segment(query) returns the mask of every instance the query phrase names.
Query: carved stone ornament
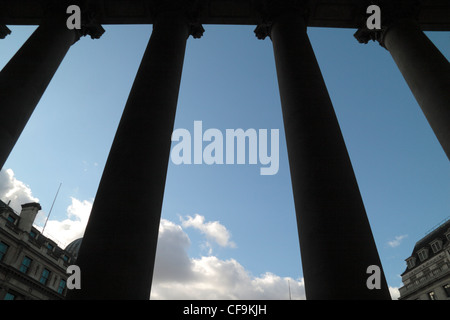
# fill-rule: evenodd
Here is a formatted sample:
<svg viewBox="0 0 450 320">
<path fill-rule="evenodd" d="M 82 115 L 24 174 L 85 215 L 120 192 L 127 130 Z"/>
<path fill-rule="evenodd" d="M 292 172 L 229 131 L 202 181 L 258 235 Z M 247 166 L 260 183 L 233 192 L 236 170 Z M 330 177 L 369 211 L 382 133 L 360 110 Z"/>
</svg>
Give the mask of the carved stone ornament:
<svg viewBox="0 0 450 320">
<path fill-rule="evenodd" d="M 11 34 L 11 30 L 5 25 L 0 25 L 0 39 L 3 39 L 10 34 Z"/>
<path fill-rule="evenodd" d="M 74 42 L 75 43 L 83 36 L 89 35 L 92 39 L 98 39 L 104 34 L 105 30 L 98 21 L 96 12 L 90 8 L 88 4 L 89 2 L 85 0 L 49 0 L 43 3 L 43 10 L 45 15 L 41 24 L 53 24 L 66 26 L 66 22 L 69 15 L 66 11 L 70 5 L 76 5 L 80 8 L 81 14 L 81 29 L 72 29 L 76 34 L 76 38 Z"/>
<path fill-rule="evenodd" d="M 200 9 L 200 4 L 199 0 L 157 0 L 159 1 L 154 1 L 150 8 L 153 15 L 154 24 L 158 24 L 158 20 L 162 15 L 167 16 L 168 13 L 184 16 L 189 26 L 189 35 L 193 35 L 193 38 L 198 39 L 202 37 L 205 30 L 202 25 L 199 21 L 198 16 Z"/>
<path fill-rule="evenodd" d="M 420 4 L 421 0 L 373 0 L 367 1 L 367 5 L 361 7 L 365 10 L 361 14 L 360 24 L 361 26 L 354 35 L 358 42 L 366 44 L 370 41 L 378 41 L 380 45 L 384 47 L 384 36 L 389 28 L 399 21 L 405 19 L 417 19 L 420 9 Z M 376 5 L 380 7 L 381 13 L 381 29 L 368 29 L 366 25 L 367 15 L 366 8 L 371 5 Z"/>
</svg>

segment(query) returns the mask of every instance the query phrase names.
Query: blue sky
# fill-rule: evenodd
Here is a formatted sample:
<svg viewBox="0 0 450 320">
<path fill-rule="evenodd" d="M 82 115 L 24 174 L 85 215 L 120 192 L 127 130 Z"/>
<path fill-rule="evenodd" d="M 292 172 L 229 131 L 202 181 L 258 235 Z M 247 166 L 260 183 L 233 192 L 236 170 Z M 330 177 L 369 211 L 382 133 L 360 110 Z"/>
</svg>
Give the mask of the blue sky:
<svg viewBox="0 0 450 320">
<path fill-rule="evenodd" d="M 193 131 L 194 120 L 202 120 L 204 130 L 215 127 L 225 133 L 225 129 L 280 129 L 280 161 L 278 174 L 271 176 L 260 176 L 259 165 L 175 165 L 169 162 L 162 218 L 182 228 L 191 243 L 185 248 L 189 258 L 215 257 L 221 261 L 236 261 L 255 278 L 267 272 L 301 281 L 302 273 L 294 207 L 271 39 L 259 40 L 253 34 L 254 26 L 205 26 L 204 38 L 188 40 L 175 126 Z M 355 30 L 343 29 L 309 28 L 308 33 L 320 66 L 344 136 L 372 228 L 389 286 L 400 287 L 406 259 L 419 239 L 432 227 L 450 215 L 450 173 L 448 160 L 390 54 L 376 43 L 360 44 L 352 37 Z M 59 184 L 63 183 L 49 220 L 63 221 L 67 218 L 75 199 L 85 204 L 92 203 L 113 138 L 141 59 L 152 30 L 151 26 L 106 26 L 106 32 L 100 40 L 82 39 L 72 47 L 53 79 L 4 167 L 12 169 L 17 180 L 22 181 L 43 206 L 41 218 L 48 213 Z M 0 43 L 0 69 L 4 66 L 36 27 L 8 26 L 14 32 Z M 207 238 L 207 233 L 182 223 L 197 214 L 204 217 L 204 226 L 215 221 L 226 229 L 234 246 L 221 245 Z M 450 32 L 427 32 L 428 36 L 448 59 L 450 55 Z"/>
</svg>

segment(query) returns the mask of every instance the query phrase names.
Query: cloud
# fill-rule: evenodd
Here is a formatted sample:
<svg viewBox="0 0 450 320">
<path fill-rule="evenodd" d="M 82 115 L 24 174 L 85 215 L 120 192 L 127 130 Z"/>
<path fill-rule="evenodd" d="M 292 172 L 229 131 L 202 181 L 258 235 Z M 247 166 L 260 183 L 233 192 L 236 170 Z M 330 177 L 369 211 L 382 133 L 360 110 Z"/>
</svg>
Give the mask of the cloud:
<svg viewBox="0 0 450 320">
<path fill-rule="evenodd" d="M 49 220 L 46 225 L 44 232 L 44 235 L 54 240 L 64 248 L 68 244 L 74 240 L 83 236 L 89 217 L 92 207 L 92 202 L 85 200 L 82 201 L 75 198 L 71 197 L 71 204 L 67 208 L 67 218 L 62 221 L 54 220 Z M 37 226 L 37 229 L 41 231 L 43 229 Z"/>
<path fill-rule="evenodd" d="M 288 277 L 282 277 L 269 272 L 255 277 L 247 269 L 234 259 L 223 260 L 215 256 L 203 256 L 199 258 L 191 258 L 188 254 L 191 244 L 190 238 L 181 225 L 165 219 L 161 219 L 153 280 L 151 299 L 226 299 L 289 299 L 289 285 L 292 299 L 305 299 L 303 279 L 295 279 Z M 66 244 L 82 236 L 84 232 L 92 206 L 91 202 L 72 198 L 72 203 L 67 209 L 67 219 L 62 221 L 50 220 L 47 224 L 46 230 L 52 237 Z M 208 225 L 207 230 L 219 230 L 223 233 L 226 228 L 218 223 L 205 223 L 204 217 L 193 219 L 187 225 Z M 230 243 L 229 239 L 221 244 L 225 245 Z M 205 231 L 204 236 L 209 236 Z"/>
<path fill-rule="evenodd" d="M 6 203 L 11 201 L 10 205 L 15 211 L 20 213 L 22 204 L 34 202 L 39 202 L 39 199 L 33 196 L 30 187 L 21 181 L 16 178 L 14 173 L 12 169 L 2 169 L 0 172 L 0 199 Z"/>
<path fill-rule="evenodd" d="M 398 246 L 402 243 L 400 242 L 408 236 L 406 235 L 399 235 L 401 236 L 396 236 L 394 240 L 390 241 L 387 242 L 388 245 L 393 248 Z"/>
<path fill-rule="evenodd" d="M 230 240 L 231 234 L 226 227 L 217 221 L 207 222 L 204 216 L 197 214 L 193 217 L 189 216 L 185 219 L 181 219 L 181 226 L 166 219 L 161 219 L 152 288 L 151 299 L 235 299 L 240 300 L 253 299 L 257 300 L 286 299 L 305 299 L 305 287 L 303 278 L 296 279 L 289 277 L 283 277 L 270 272 L 255 276 L 235 259 L 221 259 L 212 255 L 195 258 L 189 257 L 188 252 L 191 246 L 191 242 L 188 235 L 182 228 L 193 228 L 199 230 L 209 241 L 213 241 L 223 247 L 235 248 L 236 244 Z M 92 201 L 76 199 L 72 196 L 71 203 L 66 210 L 67 218 L 61 221 L 55 220 L 49 220 L 44 233 L 64 247 L 72 241 L 83 236 L 92 207 Z M 12 170 L 0 170 L 0 199 L 6 202 L 11 199 L 11 205 L 16 211 L 20 211 L 20 205 L 29 202 L 38 202 L 39 200 L 33 196 L 30 187 L 16 179 Z M 387 244 L 393 247 L 398 246 L 407 235 L 398 236 Z M 399 296 L 398 288 L 388 287 L 392 297 L 395 301 Z"/>
<path fill-rule="evenodd" d="M 205 222 L 205 217 L 198 214 L 196 214 L 194 218 L 187 216 L 187 220 L 180 218 L 184 228 L 192 227 L 200 231 L 205 235 L 208 240 L 213 241 L 219 245 L 223 247 L 228 247 L 235 248 L 236 246 L 235 242 L 230 241 L 231 235 L 227 228 L 221 224 L 217 221 L 209 222 Z"/>
<path fill-rule="evenodd" d="M 161 219 L 159 230 L 159 238 L 157 246 L 157 256 L 155 265 L 154 274 L 157 274 L 156 280 L 163 283 L 180 281 L 184 282 L 192 280 L 192 274 L 187 266 L 189 266 L 191 262 L 187 252 L 191 244 L 190 240 L 187 234 L 182 230 L 181 226 L 177 225 L 170 221 L 163 219 Z"/>
<path fill-rule="evenodd" d="M 92 202 L 85 200 L 79 200 L 72 197 L 71 202 L 66 211 L 68 217 L 62 221 L 54 220 L 49 220 L 45 226 L 44 235 L 50 238 L 59 244 L 63 248 L 72 241 L 83 236 L 92 207 Z M 38 198 L 34 197 L 29 186 L 16 178 L 12 169 L 0 170 L 0 199 L 7 203 L 11 200 L 10 206 L 17 212 L 20 213 L 22 204 L 33 202 L 39 202 Z M 35 222 L 35 227 L 41 232 L 47 215 L 44 211 L 40 211 L 37 216 Z"/>
<path fill-rule="evenodd" d="M 293 299 L 305 299 L 303 279 L 295 279 L 288 277 L 282 277 L 270 272 L 255 276 L 235 259 L 220 259 L 215 256 L 202 256 L 198 258 L 192 258 L 187 255 L 192 243 L 183 228 L 193 228 L 200 231 L 207 239 L 223 247 L 235 248 L 236 244 L 230 240 L 231 234 L 226 227 L 217 221 L 209 222 L 202 216 L 197 214 L 193 217 L 189 216 L 185 219 L 181 219 L 181 226 L 166 219 L 161 219 L 151 298 L 158 299 L 289 299 L 289 288 Z M 72 241 L 83 236 L 92 207 L 92 202 L 87 200 L 80 200 L 72 197 L 71 202 L 66 211 L 67 216 L 63 221 L 53 220 L 48 220 L 44 234 L 54 240 L 63 248 Z M 9 169 L 0 171 L 0 198 L 5 201 L 11 200 L 11 206 L 17 211 L 21 210 L 20 204 L 40 201 L 32 195 L 31 189 L 24 183 L 16 179 L 13 170 Z M 43 227 L 36 226 L 40 231 Z"/>
<path fill-rule="evenodd" d="M 389 287 L 389 290 L 392 300 L 398 300 L 398 299 L 400 296 L 399 288 L 395 287 Z"/>
<path fill-rule="evenodd" d="M 269 272 L 256 277 L 235 259 L 222 260 L 215 256 L 203 256 L 199 258 L 190 258 L 187 253 L 191 243 L 188 236 L 181 226 L 162 218 L 160 228 L 153 280 L 151 299 L 222 299 L 226 300 L 233 299 L 289 299 L 289 285 L 292 299 L 305 299 L 303 279 L 295 279 L 288 277 L 282 277 Z M 205 225 L 204 220 L 197 217 L 189 220 L 188 225 Z"/>
</svg>

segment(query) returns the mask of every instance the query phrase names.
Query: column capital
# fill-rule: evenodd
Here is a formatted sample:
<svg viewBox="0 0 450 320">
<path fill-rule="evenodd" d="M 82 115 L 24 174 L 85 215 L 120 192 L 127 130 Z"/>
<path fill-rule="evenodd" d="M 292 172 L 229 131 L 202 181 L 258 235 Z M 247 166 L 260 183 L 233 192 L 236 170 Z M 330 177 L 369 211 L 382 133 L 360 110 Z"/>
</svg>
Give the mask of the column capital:
<svg viewBox="0 0 450 320">
<path fill-rule="evenodd" d="M 361 7 L 365 10 L 359 15 L 361 16 L 360 23 L 361 26 L 354 35 L 358 42 L 366 44 L 370 41 L 378 41 L 381 46 L 385 47 L 384 41 L 385 35 L 391 27 L 404 20 L 417 20 L 417 17 L 420 11 L 420 0 L 373 0 L 367 1 L 367 5 Z M 366 23 L 368 17 L 366 11 L 365 11 L 369 5 L 379 5 L 381 12 L 381 29 L 375 29 L 371 30 L 367 28 Z"/>
<path fill-rule="evenodd" d="M 41 24 L 52 25 L 60 24 L 66 27 L 66 22 L 70 15 L 67 12 L 67 8 L 71 5 L 76 5 L 80 7 L 81 13 L 81 29 L 74 29 L 76 36 L 74 42 L 75 43 L 82 37 L 89 35 L 93 39 L 98 39 L 104 34 L 105 30 L 98 21 L 96 11 L 89 7 L 89 2 L 84 0 L 65 0 L 59 1 L 51 0 L 46 2 L 43 8 L 45 13 L 44 18 Z"/>
<path fill-rule="evenodd" d="M 78 39 L 83 36 L 87 36 L 88 35 L 93 39 L 98 39 L 104 34 L 105 30 L 102 26 L 98 21 L 95 11 L 89 10 L 82 10 L 81 25 L 81 29 L 76 31 L 78 31 Z"/>
<path fill-rule="evenodd" d="M 153 2 L 151 6 L 151 10 L 153 17 L 154 25 L 156 25 L 167 19 L 183 20 L 187 23 L 189 30 L 189 35 L 193 35 L 193 38 L 198 39 L 202 37 L 205 30 L 202 25 L 199 21 L 198 16 L 200 9 L 200 0 L 158 0 Z"/>
<path fill-rule="evenodd" d="M 5 25 L 0 25 L 0 39 L 3 39 L 10 34 L 11 34 L 11 30 Z"/>
<path fill-rule="evenodd" d="M 263 40 L 268 36 L 270 37 L 272 26 L 275 21 L 280 18 L 288 15 L 293 16 L 299 16 L 306 17 L 308 14 L 307 5 L 306 7 L 307 1 L 303 0 L 263 0 L 260 5 L 258 11 L 260 12 L 261 20 L 254 31 L 255 35 L 258 39 Z"/>
</svg>

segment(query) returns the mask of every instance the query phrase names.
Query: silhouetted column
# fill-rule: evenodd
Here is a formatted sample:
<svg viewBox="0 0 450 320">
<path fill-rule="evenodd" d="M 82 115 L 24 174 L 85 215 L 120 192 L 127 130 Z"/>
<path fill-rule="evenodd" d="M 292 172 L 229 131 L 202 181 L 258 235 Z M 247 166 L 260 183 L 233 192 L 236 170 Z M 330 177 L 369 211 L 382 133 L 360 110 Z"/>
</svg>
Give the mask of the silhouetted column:
<svg viewBox="0 0 450 320">
<path fill-rule="evenodd" d="M 405 19 L 394 24 L 385 31 L 384 36 L 383 43 L 385 47 L 389 51 L 406 81 L 422 110 L 448 158 L 450 159 L 450 64 L 442 54 L 421 30 L 417 22 L 411 19 Z"/>
<path fill-rule="evenodd" d="M 122 116 L 101 180 L 77 260 L 77 264 L 81 270 L 81 290 L 71 290 L 68 295 L 68 299 L 149 299 L 151 288 L 160 219 L 174 122 L 187 40 L 192 29 L 183 11 L 168 10 L 158 14 L 148 46 L 145 52 Z"/>
<path fill-rule="evenodd" d="M 66 25 L 65 12 L 63 10 L 60 19 L 51 17 L 42 23 L 7 64 L 0 73 L 0 113 L 2 121 L 0 128 L 0 169 L 2 168 L 25 126 L 70 47 L 79 39 L 82 32 L 89 32 L 85 30 L 69 30 Z"/>
<path fill-rule="evenodd" d="M 401 7 L 383 11 L 384 16 L 388 17 L 380 31 L 375 30 L 359 29 L 355 36 L 360 43 L 366 43 L 370 40 L 376 40 L 389 51 L 416 99 L 448 158 L 450 159 L 450 63 L 422 31 L 416 20 L 412 17 L 402 16 Z"/>
<path fill-rule="evenodd" d="M 352 167 L 334 110 L 306 31 L 306 26 L 302 12 L 293 9 L 283 11 L 272 17 L 268 24 L 262 25 L 255 30 L 259 38 L 264 38 L 265 33 L 271 37 L 273 44 L 287 144 L 289 161 L 297 219 L 303 271 L 307 299 L 390 299 L 389 293 L 370 226 Z M 367 268 L 372 265 L 378 266 L 381 272 L 380 277 L 381 289 L 370 290 L 366 284 L 368 277 Z"/>
<path fill-rule="evenodd" d="M 39 26 L 36 30 L 0 73 L 0 111 L 2 122 L 0 129 L 0 168 L 3 166 L 35 108 L 45 91 L 52 78 L 70 47 L 76 40 L 76 32 L 68 30 L 65 24 L 48 23 Z"/>
</svg>

